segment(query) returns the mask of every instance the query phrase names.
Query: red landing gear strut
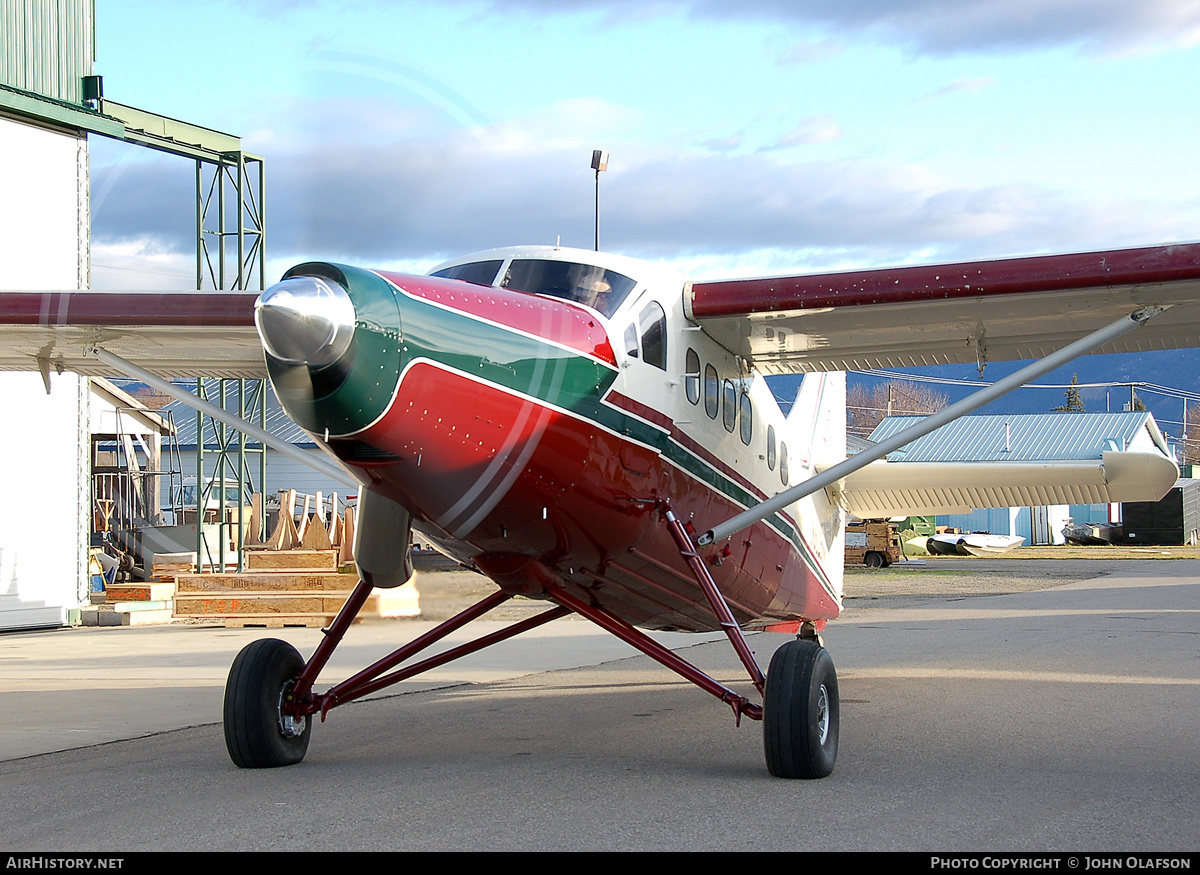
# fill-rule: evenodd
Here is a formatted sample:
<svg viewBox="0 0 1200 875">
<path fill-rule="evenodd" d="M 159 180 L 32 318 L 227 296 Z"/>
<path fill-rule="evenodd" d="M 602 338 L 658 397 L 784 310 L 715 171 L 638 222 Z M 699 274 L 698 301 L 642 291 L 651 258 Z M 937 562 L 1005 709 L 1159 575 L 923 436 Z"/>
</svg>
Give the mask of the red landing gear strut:
<svg viewBox="0 0 1200 875">
<path fill-rule="evenodd" d="M 838 726 L 837 682 L 831 658 L 815 639 L 795 639 L 778 649 L 765 676 L 685 528 L 667 506 L 660 507 L 661 516 L 764 702 L 759 706 L 703 672 L 628 623 L 601 608 L 582 601 L 555 583 L 546 583 L 543 594 L 558 605 L 506 628 L 402 667 L 405 662 L 449 634 L 508 600 L 512 595 L 500 590 L 322 694 L 313 691 L 314 683 L 374 587 L 369 575 L 363 576 L 307 664 L 289 643 L 267 638 L 248 645 L 235 659 L 227 684 L 224 703 L 224 731 L 232 762 L 242 768 L 265 768 L 299 763 L 306 754 L 314 713 L 324 719 L 329 710 L 574 612 L 580 614 L 731 706 L 739 725 L 742 715 L 764 722 L 765 752 L 770 773 L 783 777 L 823 777 L 832 771 L 837 748 Z"/>
</svg>

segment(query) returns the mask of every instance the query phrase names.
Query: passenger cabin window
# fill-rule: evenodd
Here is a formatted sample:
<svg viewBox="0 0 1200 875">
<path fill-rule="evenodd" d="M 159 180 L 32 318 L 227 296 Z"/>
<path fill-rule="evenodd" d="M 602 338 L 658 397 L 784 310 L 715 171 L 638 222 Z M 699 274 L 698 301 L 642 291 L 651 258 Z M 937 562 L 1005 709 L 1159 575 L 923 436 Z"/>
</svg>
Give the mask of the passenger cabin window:
<svg viewBox="0 0 1200 875">
<path fill-rule="evenodd" d="M 705 409 L 708 416 L 713 419 L 717 418 L 719 410 L 719 396 L 720 386 L 717 371 L 713 365 L 709 364 L 705 366 L 704 390 L 705 394 Z"/>
<path fill-rule="evenodd" d="M 554 260 L 514 259 L 500 284 L 501 287 L 559 298 L 590 306 L 606 316 L 612 315 L 636 285 L 636 281 L 617 272 L 593 265 Z"/>
<path fill-rule="evenodd" d="M 639 323 L 641 327 L 641 344 L 643 361 L 649 364 L 666 371 L 666 318 L 662 307 L 656 302 L 651 301 L 642 311 L 639 317 Z"/>
<path fill-rule="evenodd" d="M 753 409 L 748 391 L 743 391 L 740 396 L 739 411 L 740 437 L 743 443 L 748 447 L 752 443 L 753 429 Z"/>
<path fill-rule="evenodd" d="M 724 381 L 724 392 L 723 423 L 726 430 L 732 433 L 735 429 L 737 413 L 737 388 L 733 381 L 728 379 Z"/>
<path fill-rule="evenodd" d="M 776 462 L 776 444 L 775 431 L 773 426 L 768 426 L 767 437 L 767 446 L 766 457 L 769 470 L 774 470 Z"/>
<path fill-rule="evenodd" d="M 789 481 L 788 472 L 788 465 L 787 448 L 785 443 L 780 442 L 779 453 L 779 464 L 781 481 L 784 486 L 787 486 Z"/>
<path fill-rule="evenodd" d="M 686 353 L 684 382 L 686 395 L 690 403 L 698 404 L 700 396 L 701 372 L 699 356 L 694 349 L 688 348 Z"/>
<path fill-rule="evenodd" d="M 455 279 L 486 286 L 492 285 L 502 264 L 502 260 L 491 260 L 493 261 L 476 262 L 458 265 L 434 272 L 431 276 Z"/>
</svg>

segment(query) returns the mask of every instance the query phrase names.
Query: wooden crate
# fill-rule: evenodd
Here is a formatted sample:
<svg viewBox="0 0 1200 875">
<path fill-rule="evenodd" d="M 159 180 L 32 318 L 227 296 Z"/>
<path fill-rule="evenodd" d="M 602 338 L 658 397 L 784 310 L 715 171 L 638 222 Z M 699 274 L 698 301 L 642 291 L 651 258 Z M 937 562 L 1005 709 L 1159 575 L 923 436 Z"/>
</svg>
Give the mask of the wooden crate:
<svg viewBox="0 0 1200 875">
<path fill-rule="evenodd" d="M 107 585 L 105 589 L 105 599 L 106 603 L 127 602 L 169 601 L 175 593 L 175 584 L 150 580 L 145 582 L 133 583 L 116 583 Z"/>
<path fill-rule="evenodd" d="M 342 607 L 357 583 L 356 577 L 328 571 L 301 571 L 297 572 L 260 572 L 177 575 L 174 616 L 223 620 L 226 626 L 266 625 L 272 627 L 283 625 L 327 625 Z M 372 596 L 363 610 L 377 612 L 376 598 Z"/>
<path fill-rule="evenodd" d="M 297 550 L 263 551 L 253 551 L 246 554 L 246 571 L 288 571 L 323 570 L 336 571 L 338 566 L 338 555 L 336 550 Z"/>
</svg>

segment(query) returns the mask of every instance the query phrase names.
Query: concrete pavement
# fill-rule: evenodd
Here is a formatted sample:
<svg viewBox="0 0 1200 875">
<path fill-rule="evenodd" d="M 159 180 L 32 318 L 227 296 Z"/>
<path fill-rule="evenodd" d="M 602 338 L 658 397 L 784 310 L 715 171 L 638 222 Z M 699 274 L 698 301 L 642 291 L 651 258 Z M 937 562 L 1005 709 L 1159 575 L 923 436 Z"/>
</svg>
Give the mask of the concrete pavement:
<svg viewBox="0 0 1200 875">
<path fill-rule="evenodd" d="M 640 655 L 624 658 L 577 621 L 551 623 L 546 639 L 510 642 L 545 654 L 539 668 L 523 653 L 487 655 L 445 686 L 337 709 L 315 731 L 306 761 L 288 769 L 243 771 L 228 762 L 216 715 L 229 656 L 260 631 L 119 629 L 88 632 L 126 662 L 152 641 L 159 649 L 105 690 L 133 703 L 125 740 L 0 762 L 0 803 L 8 847 L 65 850 L 628 850 L 1193 851 L 1200 847 L 1200 623 L 1200 562 L 1095 563 L 1094 573 L 1053 589 L 994 596 L 911 595 L 852 605 L 825 636 L 841 677 L 842 743 L 834 775 L 817 782 L 771 780 L 764 769 L 760 729 L 750 721 L 735 729 L 729 709 Z M 34 652 L 0 638 L 0 680 L 24 683 L 24 691 L 0 695 L 6 722 L 14 713 L 14 695 L 47 702 L 26 733 L 90 732 L 77 695 L 97 648 Z M 721 680 L 739 686 L 744 674 L 724 641 L 691 645 L 686 655 Z M 762 663 L 787 636 L 757 635 L 751 641 Z M 154 735 L 135 737 L 155 708 L 173 714 Z M 363 652 L 342 655 L 356 669 L 380 642 L 363 640 Z M 40 642 L 84 640 L 72 632 L 42 635 Z M 296 631 L 303 651 L 318 633 Z"/>
</svg>

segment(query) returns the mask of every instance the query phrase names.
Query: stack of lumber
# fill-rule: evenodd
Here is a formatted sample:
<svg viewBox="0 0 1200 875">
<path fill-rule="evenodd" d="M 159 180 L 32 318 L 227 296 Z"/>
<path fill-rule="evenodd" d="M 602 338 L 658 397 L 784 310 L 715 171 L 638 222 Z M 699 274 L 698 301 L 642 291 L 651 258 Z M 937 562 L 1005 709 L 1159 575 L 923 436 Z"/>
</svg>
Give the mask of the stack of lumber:
<svg viewBox="0 0 1200 875">
<path fill-rule="evenodd" d="M 227 627 L 262 626 L 277 628 L 285 626 L 323 626 L 328 624 L 342 606 L 357 583 L 356 575 L 339 573 L 337 569 L 337 552 L 332 550 L 285 550 L 247 553 L 247 569 L 244 573 L 182 574 L 176 576 L 175 616 L 222 620 Z M 363 612 L 378 610 L 371 597 Z"/>
<path fill-rule="evenodd" d="M 280 512 L 274 530 L 263 542 L 256 538 L 262 511 L 261 495 L 254 495 L 253 522 L 248 526 L 244 573 L 194 573 L 194 554 L 185 554 L 188 564 L 164 565 L 161 571 L 175 579 L 174 617 L 222 621 L 228 627 L 327 626 L 358 584 L 357 574 L 341 572 L 353 571 L 354 508 L 347 508 L 343 517 L 336 512 L 338 497 L 332 495 L 329 526 L 322 496 L 304 496 L 303 507 L 298 509 L 295 489 L 281 493 Z M 371 594 L 358 616 L 415 616 L 420 614 L 415 587 L 411 585 Z M 155 577 L 159 575 L 159 557 L 155 559 Z M 163 557 L 164 563 L 175 557 Z"/>
</svg>

